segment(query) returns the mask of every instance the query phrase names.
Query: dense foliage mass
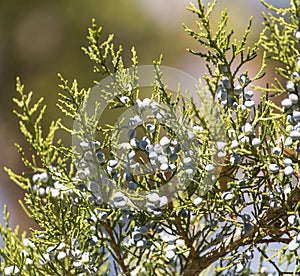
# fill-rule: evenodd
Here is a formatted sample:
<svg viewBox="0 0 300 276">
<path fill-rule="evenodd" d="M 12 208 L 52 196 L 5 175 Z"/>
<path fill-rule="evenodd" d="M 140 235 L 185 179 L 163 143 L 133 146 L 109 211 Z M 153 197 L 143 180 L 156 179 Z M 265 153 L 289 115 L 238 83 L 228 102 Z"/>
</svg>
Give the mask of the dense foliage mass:
<svg viewBox="0 0 300 276">
<path fill-rule="evenodd" d="M 17 106 L 15 112 L 20 120 L 20 128 L 28 143 L 30 151 L 16 145 L 28 170 L 20 176 L 6 168 L 13 181 L 26 191 L 23 206 L 25 211 L 40 227 L 18 237 L 18 229 L 12 231 L 8 222 L 9 215 L 5 210 L 6 226 L 0 226 L 4 247 L 0 249 L 2 275 L 198 275 L 205 271 L 210 275 L 280 275 L 284 272 L 294 275 L 300 274 L 298 249 L 300 244 L 299 189 L 300 91 L 300 54 L 299 50 L 300 30 L 300 6 L 297 0 L 291 0 L 289 8 L 280 9 L 261 1 L 269 11 L 264 17 L 264 29 L 254 46 L 247 46 L 251 25 L 251 18 L 241 40 L 233 39 L 233 30 L 226 30 L 228 13 L 223 10 L 216 31 L 211 30 L 211 16 L 217 1 L 205 5 L 199 0 L 197 6 L 191 4 L 189 10 L 196 15 L 196 30 L 184 25 L 186 32 L 201 45 L 201 50 L 188 50 L 206 63 L 205 89 L 211 93 L 213 105 L 206 104 L 208 116 L 203 116 L 203 111 L 193 100 L 183 96 L 178 85 L 178 93 L 172 95 L 162 81 L 161 60 L 154 62 L 155 77 L 150 96 L 144 96 L 138 85 L 138 61 L 136 50 L 132 48 L 132 74 L 128 73 L 122 59 L 122 47 L 116 48 L 113 43 L 113 35 L 103 40 L 101 28 L 93 21 L 88 34 L 89 45 L 83 50 L 93 62 L 97 76 L 112 76 L 123 92 L 110 99 L 103 92 L 103 99 L 109 100 L 108 107 L 118 114 L 131 107 L 135 112 L 127 121 L 127 140 L 118 146 L 114 142 L 120 131 L 116 123 L 98 123 L 95 116 L 88 122 L 78 113 L 91 90 L 80 88 L 76 80 L 70 83 L 59 74 L 62 92 L 57 106 L 62 112 L 62 119 L 52 122 L 47 133 L 40 127 L 46 110 L 42 100 L 32 102 L 32 93 L 25 93 L 23 84 L 17 79 L 18 98 L 14 100 Z M 263 87 L 254 86 L 256 80 L 263 78 L 269 60 L 276 60 L 275 70 L 282 77 Z M 74 149 L 55 137 L 60 129 L 80 138 L 80 155 L 74 154 Z M 189 180 L 187 188 L 174 191 L 172 201 L 154 191 L 175 180 L 179 186 Z M 258 57 L 259 48 L 263 50 L 261 66 L 254 77 L 247 72 L 247 64 Z M 140 191 L 150 191 L 147 195 L 147 205 L 130 205 L 130 199 Z M 166 116 L 174 113 L 187 138 L 183 144 L 175 127 Z M 71 129 L 65 124 L 65 117 L 85 124 L 85 128 Z M 100 187 L 106 181 L 123 191 L 113 193 Z M 216 107 L 218 111 L 218 123 L 213 129 L 210 120 Z M 270 99 L 279 94 L 286 95 L 279 107 Z M 144 120 L 142 114 L 148 109 L 150 120 Z M 139 172 L 139 167 L 148 168 L 142 173 L 132 173 L 132 168 Z M 98 138 L 91 140 L 95 131 Z M 119 150 L 126 150 L 121 156 Z"/>
</svg>

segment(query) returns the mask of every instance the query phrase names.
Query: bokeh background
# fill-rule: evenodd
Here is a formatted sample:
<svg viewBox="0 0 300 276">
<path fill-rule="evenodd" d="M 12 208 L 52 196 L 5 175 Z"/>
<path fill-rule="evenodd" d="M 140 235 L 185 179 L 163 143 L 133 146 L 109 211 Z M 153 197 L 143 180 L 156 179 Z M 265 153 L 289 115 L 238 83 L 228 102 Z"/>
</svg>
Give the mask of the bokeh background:
<svg viewBox="0 0 300 276">
<path fill-rule="evenodd" d="M 135 46 L 139 56 L 140 65 L 152 64 L 152 60 L 157 60 L 162 53 L 164 57 L 163 65 L 177 68 L 190 74 L 195 77 L 201 77 L 205 68 L 202 60 L 188 53 L 185 48 L 199 49 L 198 45 L 183 31 L 182 22 L 190 26 L 195 26 L 194 21 L 197 17 L 185 9 L 191 1 L 181 0 L 92 0 L 84 1 L 80 0 L 48 1 L 26 0 L 28 1 L 13 0 L 9 1 L 0 1 L 0 145 L 1 149 L 0 160 L 0 212 L 4 211 L 3 206 L 7 203 L 11 216 L 11 223 L 13 227 L 18 223 L 23 231 L 34 225 L 25 215 L 17 201 L 23 197 L 23 192 L 13 183 L 8 178 L 2 167 L 7 166 L 18 172 L 26 170 L 23 166 L 14 146 L 16 142 L 27 147 L 18 128 L 18 122 L 12 112 L 13 106 L 12 98 L 17 96 L 15 89 L 15 82 L 16 76 L 20 76 L 26 87 L 26 91 L 33 90 L 35 99 L 43 96 L 48 107 L 44 124 L 48 125 L 50 121 L 61 115 L 55 105 L 58 95 L 58 72 L 71 81 L 76 77 L 81 87 L 91 87 L 94 81 L 101 78 L 92 72 L 92 65 L 82 51 L 81 47 L 87 45 L 86 36 L 93 17 L 98 24 L 103 26 L 104 38 L 110 33 L 115 33 L 115 45 L 122 44 L 125 56 L 125 61 L 129 59 L 131 46 Z M 262 28 L 262 19 L 261 14 L 263 7 L 258 0 L 220 0 L 214 15 L 216 25 L 221 11 L 226 7 L 229 11 L 230 20 L 228 25 L 235 30 L 236 37 L 240 37 L 248 22 L 250 16 L 254 17 L 253 30 L 250 36 L 253 43 Z M 276 1 L 269 0 L 269 3 L 283 7 L 288 4 L 287 0 Z M 248 69 L 251 75 L 255 75 L 258 64 L 254 62 Z"/>
</svg>

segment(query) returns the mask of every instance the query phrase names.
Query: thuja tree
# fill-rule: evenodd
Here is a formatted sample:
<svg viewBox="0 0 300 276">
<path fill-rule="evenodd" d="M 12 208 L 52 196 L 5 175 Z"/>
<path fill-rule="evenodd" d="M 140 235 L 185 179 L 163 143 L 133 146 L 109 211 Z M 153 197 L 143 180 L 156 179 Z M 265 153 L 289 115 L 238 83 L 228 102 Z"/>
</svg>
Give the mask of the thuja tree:
<svg viewBox="0 0 300 276">
<path fill-rule="evenodd" d="M 251 27 L 251 19 L 240 41 L 232 38 L 234 30 L 227 30 L 228 11 L 223 11 L 215 32 L 211 27 L 211 15 L 217 1 L 205 5 L 199 0 L 197 6 L 191 4 L 189 10 L 196 15 L 196 30 L 184 25 L 185 31 L 201 45 L 201 50 L 188 50 L 206 64 L 207 72 L 201 77 L 205 81 L 195 83 L 192 77 L 182 78 L 183 73 L 161 65 L 161 58 L 151 67 L 139 67 L 136 52 L 132 48 L 132 64 L 124 65 L 121 46 L 117 50 L 113 43 L 113 35 L 103 40 L 102 29 L 93 21 L 88 33 L 88 46 L 82 49 L 94 63 L 94 70 L 97 75 L 96 85 L 91 89 L 80 88 L 76 80 L 70 83 L 59 74 L 61 93 L 57 106 L 62 112 L 62 118 L 52 122 L 48 130 L 44 131 L 41 126 L 46 109 L 42 99 L 33 102 L 31 93 L 24 92 L 24 87 L 17 78 L 16 114 L 20 121 L 20 128 L 29 145 L 30 151 L 17 144 L 17 148 L 27 169 L 21 176 L 6 168 L 11 179 L 26 192 L 22 205 L 25 211 L 39 226 L 27 235 L 11 229 L 8 222 L 9 216 L 5 209 L 5 226 L 0 227 L 4 245 L 1 249 L 1 275 L 198 275 L 205 272 L 210 275 L 298 275 L 300 271 L 298 248 L 300 243 L 299 204 L 299 164 L 300 114 L 299 105 L 300 55 L 299 51 L 300 29 L 300 6 L 297 0 L 291 0 L 289 8 L 280 9 L 261 2 L 270 11 L 264 15 L 264 28 L 257 43 L 250 47 L 246 46 Z M 261 87 L 255 86 L 255 81 L 263 77 L 266 69 L 275 71 L 281 78 Z M 246 69 L 249 62 L 256 58 L 259 48 L 263 51 L 260 68 L 255 76 L 251 76 Z M 57 131 L 62 129 L 74 138 L 72 146 L 67 146 L 57 138 Z M 271 98 L 280 94 L 286 95 L 279 106 Z M 175 82 L 163 78 L 171 73 L 177 85 L 174 90 L 170 86 Z M 67 127 L 65 117 L 74 120 L 74 127 Z M 268 59 L 277 61 L 275 67 L 266 67 Z M 117 119 L 104 122 L 104 112 Z"/>
</svg>

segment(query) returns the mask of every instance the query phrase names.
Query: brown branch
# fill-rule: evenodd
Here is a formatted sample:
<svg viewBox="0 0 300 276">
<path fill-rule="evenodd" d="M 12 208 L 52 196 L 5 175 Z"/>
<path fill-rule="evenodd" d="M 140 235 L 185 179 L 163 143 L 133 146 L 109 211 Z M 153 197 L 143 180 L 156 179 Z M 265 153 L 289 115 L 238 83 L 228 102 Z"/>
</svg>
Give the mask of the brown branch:
<svg viewBox="0 0 300 276">
<path fill-rule="evenodd" d="M 280 242 L 283 234 L 289 231 L 290 229 L 280 230 L 280 219 L 286 220 L 287 214 L 286 215 L 287 210 L 284 208 L 275 209 L 271 208 L 260 216 L 253 228 L 250 232 L 242 236 L 242 229 L 238 228 L 228 237 L 226 238 L 213 249 L 204 255 L 199 255 L 195 257 L 195 255 L 191 256 L 188 264 L 181 275 L 186 276 L 198 275 L 204 270 L 212 264 L 229 253 L 237 249 L 241 246 L 245 246 L 245 245 L 262 243 L 264 240 L 266 243 L 273 242 Z M 298 184 L 295 190 L 288 196 L 287 201 L 291 204 L 300 202 L 300 175 L 297 171 L 293 173 L 297 178 Z M 269 235 L 275 236 L 275 239 L 263 239 Z M 286 243 L 289 241 L 285 240 L 283 241 Z"/>
<path fill-rule="evenodd" d="M 274 243 L 278 243 L 278 242 L 287 244 L 292 240 L 289 238 L 277 238 L 279 239 L 275 238 L 277 239 L 271 238 L 267 238 L 269 239 L 262 239 L 256 242 L 256 244 L 265 244 Z"/>
<path fill-rule="evenodd" d="M 107 219 L 107 224 L 105 225 L 105 229 L 107 232 L 110 238 L 110 243 L 117 257 L 117 260 L 116 260 L 120 266 L 123 272 L 123 275 L 130 276 L 130 272 L 124 262 L 123 256 L 122 256 L 120 251 L 120 247 L 117 243 L 114 236 L 111 225 L 110 226 L 110 221 L 111 220 Z"/>
<path fill-rule="evenodd" d="M 226 256 L 229 253 L 237 249 L 241 246 L 243 246 L 254 243 L 258 243 L 265 237 L 269 235 L 268 230 L 264 228 L 266 226 L 271 227 L 270 222 L 272 222 L 277 218 L 284 216 L 286 213 L 285 209 L 281 208 L 276 210 L 272 209 L 267 210 L 264 214 L 261 215 L 259 221 L 249 233 L 242 235 L 242 228 L 237 228 L 230 236 L 226 238 L 213 249 L 207 253 L 203 255 L 198 255 L 196 258 L 192 257 L 189 263 L 181 275 L 186 276 L 199 275 L 202 271 L 221 258 Z M 282 233 L 278 234 L 282 236 Z M 262 230 L 267 230 L 263 232 Z"/>
<path fill-rule="evenodd" d="M 242 236 L 242 230 L 241 228 L 237 228 L 234 233 L 227 238 L 222 241 L 217 247 L 206 254 L 202 256 L 197 256 L 196 258 L 192 258 L 190 262 L 184 271 L 182 275 L 186 276 L 197 275 L 216 261 L 230 252 L 242 245 L 243 245 L 243 240 L 248 236 Z"/>
<path fill-rule="evenodd" d="M 170 202 L 169 205 L 170 210 L 174 212 L 175 223 L 175 225 L 183 239 L 185 243 L 190 249 L 190 256 L 193 258 L 197 257 L 197 253 L 193 245 L 193 244 L 192 240 L 188 237 L 188 231 L 183 228 L 180 218 L 174 211 L 173 204 L 174 203 Z"/>
</svg>

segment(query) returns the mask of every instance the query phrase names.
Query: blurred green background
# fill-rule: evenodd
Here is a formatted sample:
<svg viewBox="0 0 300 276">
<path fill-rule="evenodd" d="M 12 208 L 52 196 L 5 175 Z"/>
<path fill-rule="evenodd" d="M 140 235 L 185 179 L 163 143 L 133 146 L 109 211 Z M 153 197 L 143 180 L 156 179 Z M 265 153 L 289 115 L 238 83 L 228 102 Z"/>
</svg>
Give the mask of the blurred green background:
<svg viewBox="0 0 300 276">
<path fill-rule="evenodd" d="M 17 200 L 23 197 L 23 192 L 10 181 L 2 168 L 6 165 L 18 173 L 26 169 L 22 165 L 19 157 L 14 146 L 15 142 L 25 145 L 24 141 L 18 129 L 18 123 L 12 112 L 13 107 L 12 98 L 17 96 L 15 89 L 15 82 L 16 76 L 20 76 L 26 87 L 26 91 L 33 90 L 36 99 L 43 96 L 48 106 L 45 124 L 61 115 L 55 105 L 59 93 L 57 73 L 59 72 L 70 81 L 77 78 L 81 87 L 91 87 L 94 79 L 99 81 L 100 77 L 92 73 L 92 65 L 82 51 L 81 47 L 87 45 L 86 36 L 93 17 L 103 28 L 105 38 L 110 33 L 115 33 L 115 45 L 122 44 L 124 49 L 125 61 L 129 59 L 131 46 L 135 46 L 139 57 L 140 65 L 152 64 L 152 60 L 157 60 L 162 53 L 164 57 L 163 65 L 177 68 L 199 78 L 205 68 L 202 60 L 187 53 L 186 48 L 191 48 L 199 50 L 199 46 L 189 37 L 184 32 L 181 23 L 185 22 L 188 26 L 195 26 L 194 21 L 196 17 L 185 9 L 191 1 L 179 0 L 86 0 L 42 1 L 32 0 L 24 1 L 18 0 L 0 1 L 0 137 L 1 143 L 0 168 L 0 183 L 1 187 L 0 206 L 0 212 L 2 212 L 4 204 L 8 204 L 12 217 L 12 225 L 20 224 L 22 231 L 32 224 L 18 205 Z M 257 39 L 261 26 L 261 12 L 263 8 L 258 0 L 220 0 L 217 9 L 213 15 L 217 19 L 213 22 L 217 24 L 221 9 L 228 8 L 230 17 L 229 26 L 234 29 L 237 37 L 240 37 L 248 22 L 250 16 L 254 17 L 252 40 Z M 251 76 L 255 74 L 257 66 L 254 61 L 252 68 L 248 68 Z M 287 4 L 288 0 L 276 1 L 269 0 L 273 4 Z"/>
</svg>

